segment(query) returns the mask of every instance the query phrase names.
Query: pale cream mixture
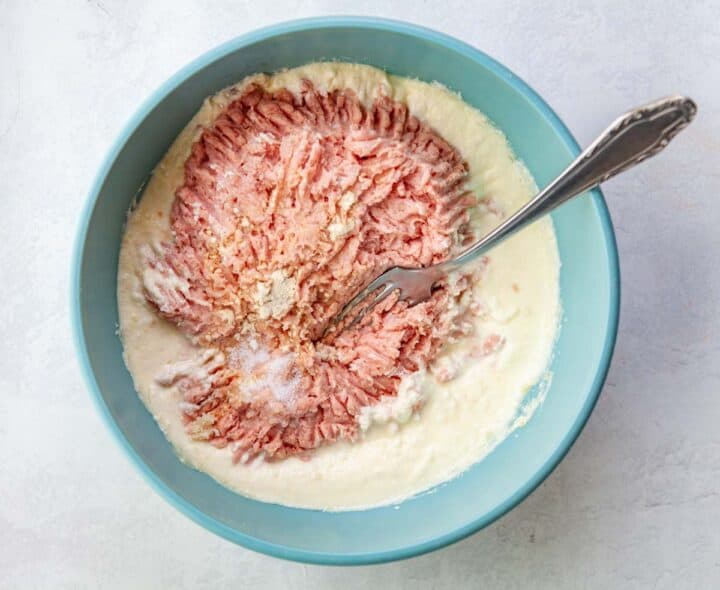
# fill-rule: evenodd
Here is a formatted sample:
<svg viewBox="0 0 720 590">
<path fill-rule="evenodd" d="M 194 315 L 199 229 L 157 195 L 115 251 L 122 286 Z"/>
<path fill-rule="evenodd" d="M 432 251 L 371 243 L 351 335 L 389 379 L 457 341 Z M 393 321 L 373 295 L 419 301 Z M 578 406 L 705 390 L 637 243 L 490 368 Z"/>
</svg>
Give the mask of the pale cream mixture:
<svg viewBox="0 0 720 590">
<path fill-rule="evenodd" d="M 339 441 L 315 450 L 310 459 L 294 457 L 272 462 L 257 460 L 233 465 L 230 448 L 220 449 L 188 436 L 178 408 L 185 402 L 181 393 L 164 374 L 170 366 L 175 376 L 181 361 L 189 372 L 213 366 L 212 352 L 196 348 L 174 325 L 158 317 L 143 295 L 143 276 L 143 247 L 170 240 L 169 214 L 175 191 L 183 182 L 183 165 L 199 129 L 212 123 L 229 101 L 230 93 L 226 90 L 207 100 L 158 165 L 139 203 L 131 214 L 121 250 L 118 283 L 121 334 L 127 364 L 139 394 L 182 460 L 239 493 L 261 500 L 295 506 L 333 510 L 355 509 L 396 502 L 457 476 L 488 453 L 516 427 L 524 423 L 538 402 L 523 406 L 524 395 L 545 376 L 558 326 L 559 312 L 559 259 L 551 219 L 542 219 L 491 251 L 490 262 L 472 291 L 477 305 L 475 336 L 447 345 L 430 371 L 420 371 L 404 379 L 397 396 L 362 410 L 360 440 L 354 443 Z M 351 89 L 368 105 L 381 93 L 407 105 L 411 113 L 437 131 L 462 154 L 469 166 L 468 188 L 483 199 L 472 213 L 472 224 L 483 234 L 532 197 L 536 187 L 524 166 L 515 158 L 504 136 L 482 114 L 440 85 L 391 76 L 368 66 L 334 63 L 318 63 L 268 76 L 253 76 L 237 86 L 255 82 L 269 90 L 298 90 L 303 79 L 310 80 L 319 90 Z M 283 293 L 294 287 L 279 275 L 255 295 L 268 316 L 282 312 L 286 301 Z M 502 345 L 481 359 L 468 352 L 490 334 L 502 337 Z M 339 236 L 350 230 L 340 218 L 330 231 Z M 411 410 L 421 401 L 425 403 L 419 413 Z M 152 277 L 145 277 L 145 287 L 153 284 Z"/>
</svg>

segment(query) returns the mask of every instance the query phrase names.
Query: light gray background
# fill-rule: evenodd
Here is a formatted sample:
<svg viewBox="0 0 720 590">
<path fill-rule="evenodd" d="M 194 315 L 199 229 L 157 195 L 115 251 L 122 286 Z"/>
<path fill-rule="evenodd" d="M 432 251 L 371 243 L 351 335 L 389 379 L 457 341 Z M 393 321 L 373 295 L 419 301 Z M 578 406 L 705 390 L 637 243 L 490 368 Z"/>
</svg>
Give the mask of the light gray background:
<svg viewBox="0 0 720 590">
<path fill-rule="evenodd" d="M 720 205 L 720 10 L 717 3 L 582 2 L 339 1 L 251 2 L 73 0 L 46 2 L 0 0 L 0 278 L 0 587 L 5 588 L 383 588 L 708 588 L 720 585 L 720 274 L 718 270 Z M 587 428 L 562 464 L 530 498 L 494 525 L 465 541 L 431 555 L 392 565 L 351 569 L 302 566 L 254 554 L 210 534 L 175 511 L 150 489 L 123 455 L 96 414 L 79 372 L 69 334 L 68 287 L 72 243 L 86 192 L 108 146 L 137 106 L 163 81 L 190 60 L 223 41 L 260 26 L 302 16 L 352 13 L 396 17 L 432 27 L 474 44 L 509 66 L 542 94 L 584 144 L 625 109 L 669 93 L 686 92 L 700 104 L 699 118 L 663 155 L 605 186 L 620 246 L 623 282 L 621 330 L 607 385 Z"/>
</svg>

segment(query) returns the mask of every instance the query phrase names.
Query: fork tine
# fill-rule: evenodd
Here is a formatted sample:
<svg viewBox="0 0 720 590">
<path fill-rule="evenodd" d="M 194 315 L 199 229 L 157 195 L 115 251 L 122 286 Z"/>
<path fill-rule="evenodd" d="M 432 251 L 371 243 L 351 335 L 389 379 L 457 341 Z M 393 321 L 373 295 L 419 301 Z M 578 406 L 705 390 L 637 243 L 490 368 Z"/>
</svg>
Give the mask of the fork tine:
<svg viewBox="0 0 720 590">
<path fill-rule="evenodd" d="M 365 299 L 380 288 L 386 285 L 386 279 L 383 273 L 372 281 L 363 289 L 356 294 L 342 309 L 339 314 L 337 314 L 335 323 L 338 323 L 345 319 L 345 317 Z"/>
<path fill-rule="evenodd" d="M 347 318 L 349 314 L 359 306 L 369 295 L 374 294 L 373 299 L 366 304 L 348 325 L 343 326 L 344 330 L 355 325 L 364 318 L 367 313 L 399 287 L 395 286 L 387 276 L 387 271 L 377 277 L 364 288 L 355 295 L 330 322 L 323 333 L 323 337 L 330 332 L 332 332 Z"/>
<path fill-rule="evenodd" d="M 365 305 L 362 308 L 345 328 L 348 329 L 356 325 L 382 301 L 399 288 L 391 283 L 385 283 L 382 289 L 378 290 L 379 286 L 373 291 L 378 291 L 372 299 Z M 357 308 L 356 304 L 352 309 Z M 347 313 L 342 317 L 347 317 Z M 362 299 L 356 303 L 359 304 Z M 348 310 L 349 313 L 352 310 Z"/>
</svg>

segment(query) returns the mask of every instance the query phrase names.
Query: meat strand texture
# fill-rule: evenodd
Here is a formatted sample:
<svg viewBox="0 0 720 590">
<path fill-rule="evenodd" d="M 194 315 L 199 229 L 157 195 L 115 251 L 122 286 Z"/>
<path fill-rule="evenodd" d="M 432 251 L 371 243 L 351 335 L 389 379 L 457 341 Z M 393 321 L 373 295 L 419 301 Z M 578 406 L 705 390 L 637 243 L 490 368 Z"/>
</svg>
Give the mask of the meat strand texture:
<svg viewBox="0 0 720 590">
<path fill-rule="evenodd" d="M 354 293 L 382 271 L 394 265 L 417 267 L 444 261 L 469 239 L 468 209 L 476 200 L 466 189 L 467 166 L 458 152 L 441 136 L 408 112 L 407 106 L 382 95 L 367 109 L 350 89 L 322 92 L 305 81 L 297 95 L 285 89 L 272 93 L 257 85 L 249 85 L 196 140 L 185 164 L 184 184 L 177 190 L 171 213 L 172 242 L 145 251 L 144 295 L 163 317 L 174 323 L 195 342 L 211 351 L 191 371 L 186 368 L 165 380 L 177 385 L 184 394 L 183 412 L 189 435 L 220 447 L 232 444 L 237 461 L 261 454 L 272 460 L 306 452 L 338 439 L 356 440 L 361 409 L 396 393 L 402 377 L 429 365 L 453 329 L 453 311 L 468 288 L 467 279 L 441 286 L 428 301 L 410 308 L 391 296 L 358 326 L 335 337 L 318 341 L 329 320 Z"/>
</svg>

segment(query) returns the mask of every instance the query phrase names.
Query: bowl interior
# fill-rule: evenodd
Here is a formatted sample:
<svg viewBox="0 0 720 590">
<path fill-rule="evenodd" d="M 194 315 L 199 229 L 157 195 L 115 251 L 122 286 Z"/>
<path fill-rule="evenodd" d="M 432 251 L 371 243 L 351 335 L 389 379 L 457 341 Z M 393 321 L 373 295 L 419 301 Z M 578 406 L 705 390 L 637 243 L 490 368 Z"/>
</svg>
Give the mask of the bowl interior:
<svg viewBox="0 0 720 590">
<path fill-rule="evenodd" d="M 515 505 L 546 476 L 572 443 L 592 408 L 605 375 L 614 340 L 617 316 L 617 271 L 613 233 L 599 192 L 572 202 L 553 214 L 562 262 L 561 285 L 564 319 L 551 366 L 554 374 L 547 398 L 527 426 L 500 444 L 493 453 L 457 479 L 399 505 L 354 512 L 328 513 L 271 505 L 238 496 L 181 463 L 135 393 L 123 360 L 117 327 L 116 277 L 119 247 L 127 209 L 156 164 L 206 96 L 259 70 L 268 72 L 323 59 L 335 59 L 372 64 L 399 75 L 439 81 L 462 94 L 464 100 L 483 111 L 506 134 L 512 146 L 541 186 L 550 181 L 576 154 L 574 142 L 548 108 L 512 74 L 479 52 L 444 36 L 397 23 L 337 19 L 287 24 L 233 41 L 187 67 L 158 91 L 132 120 L 99 174 L 85 226 L 79 237 L 75 309 L 80 354 L 93 389 L 110 424 L 130 454 L 157 489 L 185 513 L 217 533 L 249 547 L 283 557 L 323 563 L 363 563 L 404 557 L 440 546 L 482 527 Z"/>
</svg>

